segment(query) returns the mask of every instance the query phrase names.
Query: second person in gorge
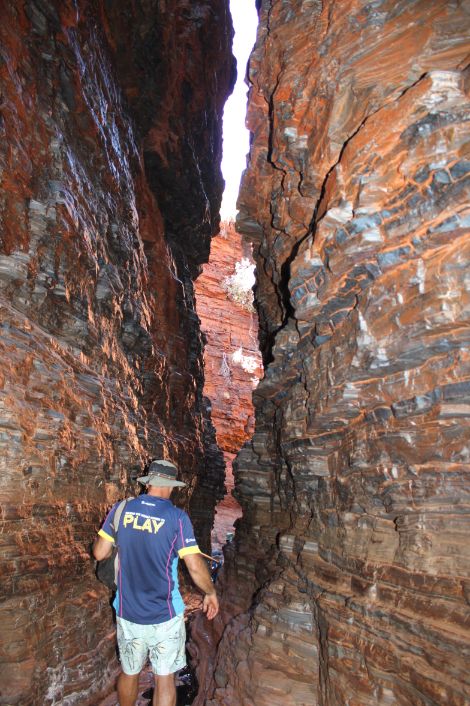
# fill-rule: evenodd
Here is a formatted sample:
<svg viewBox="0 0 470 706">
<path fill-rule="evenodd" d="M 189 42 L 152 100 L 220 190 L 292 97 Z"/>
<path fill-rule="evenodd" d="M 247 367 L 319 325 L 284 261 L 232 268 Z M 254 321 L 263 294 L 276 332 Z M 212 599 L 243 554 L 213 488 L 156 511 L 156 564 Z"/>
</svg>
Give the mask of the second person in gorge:
<svg viewBox="0 0 470 706">
<path fill-rule="evenodd" d="M 139 674 L 149 658 L 156 679 L 152 706 L 176 706 L 175 673 L 186 665 L 185 648 L 184 604 L 178 588 L 178 558 L 183 559 L 196 586 L 204 593 L 203 610 L 210 621 L 216 616 L 219 609 L 218 598 L 207 567 L 198 547 L 190 519 L 184 511 L 174 506 L 170 499 L 172 488 L 185 486 L 184 482 L 177 480 L 177 467 L 166 459 L 151 462 L 147 475 L 138 479 L 146 488 L 146 493 L 127 501 L 119 521 L 119 568 L 117 578 L 117 590 L 114 605 L 117 623 L 117 638 L 122 670 L 118 680 L 119 706 L 134 706 L 138 693 Z M 102 560 L 110 556 L 115 539 L 112 519 L 120 503 L 116 503 L 108 514 L 93 548 L 95 559 Z"/>
</svg>

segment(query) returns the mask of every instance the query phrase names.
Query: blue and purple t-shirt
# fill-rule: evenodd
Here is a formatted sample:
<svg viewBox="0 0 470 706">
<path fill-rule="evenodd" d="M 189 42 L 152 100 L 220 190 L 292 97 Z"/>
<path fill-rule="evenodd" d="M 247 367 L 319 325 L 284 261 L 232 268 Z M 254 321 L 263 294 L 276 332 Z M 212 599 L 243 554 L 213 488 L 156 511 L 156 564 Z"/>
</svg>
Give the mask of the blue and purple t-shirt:
<svg viewBox="0 0 470 706">
<path fill-rule="evenodd" d="M 184 612 L 184 605 L 179 591 L 177 567 L 179 558 L 200 552 L 189 517 L 183 510 L 176 508 L 170 500 L 144 494 L 127 502 L 120 519 L 118 533 L 119 557 L 118 585 L 114 607 L 118 616 L 138 624 L 157 624 L 165 622 Z M 99 535 L 110 541 L 114 541 L 113 518 L 119 503 L 116 503 L 108 514 Z"/>
</svg>

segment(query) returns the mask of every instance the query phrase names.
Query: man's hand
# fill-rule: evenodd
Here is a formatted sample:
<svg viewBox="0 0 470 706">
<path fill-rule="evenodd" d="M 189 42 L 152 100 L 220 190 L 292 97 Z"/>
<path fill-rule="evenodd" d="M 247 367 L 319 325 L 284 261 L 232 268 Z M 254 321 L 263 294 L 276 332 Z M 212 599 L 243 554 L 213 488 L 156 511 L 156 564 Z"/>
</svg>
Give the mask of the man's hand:
<svg viewBox="0 0 470 706">
<path fill-rule="evenodd" d="M 210 576 L 207 565 L 200 554 L 190 554 L 183 557 L 185 563 L 192 579 L 198 588 L 205 593 L 203 604 L 203 611 L 209 620 L 212 620 L 217 614 L 219 610 L 219 604 L 215 588 Z"/>
<path fill-rule="evenodd" d="M 215 592 L 212 594 L 205 594 L 202 609 L 208 619 L 211 620 L 218 614 L 219 610 L 219 603 L 218 598 Z"/>
</svg>

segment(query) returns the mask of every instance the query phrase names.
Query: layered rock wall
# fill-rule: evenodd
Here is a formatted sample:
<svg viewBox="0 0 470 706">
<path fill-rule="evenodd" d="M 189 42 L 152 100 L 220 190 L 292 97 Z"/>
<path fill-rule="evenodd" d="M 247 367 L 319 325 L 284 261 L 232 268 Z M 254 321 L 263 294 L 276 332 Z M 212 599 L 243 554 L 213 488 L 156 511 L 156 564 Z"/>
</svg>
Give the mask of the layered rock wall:
<svg viewBox="0 0 470 706">
<path fill-rule="evenodd" d="M 253 135 L 250 161 L 242 186 L 238 227 L 254 244 L 258 278 L 257 297 L 266 373 L 255 394 L 256 432 L 237 459 L 236 491 L 244 517 L 235 537 L 236 555 L 225 565 L 223 615 L 229 622 L 219 647 L 215 675 L 206 703 L 227 705 L 346 706 L 469 704 L 470 595 L 469 494 L 469 245 L 469 7 L 467 2 L 392 2 L 264 0 L 260 4 L 260 29 L 249 67 L 250 91 L 248 122 Z"/>
<path fill-rule="evenodd" d="M 204 355 L 205 363 L 205 393 L 211 401 L 213 422 L 216 428 L 218 444 L 225 453 L 235 454 L 253 433 L 254 427 L 252 392 L 261 376 L 262 370 L 258 341 L 258 322 L 252 303 L 251 281 L 246 277 L 238 283 L 235 275 L 242 265 L 246 274 L 253 265 L 251 248 L 236 231 L 233 223 L 222 223 L 221 233 L 212 241 L 210 259 L 196 281 L 197 312 L 201 319 L 201 327 L 206 339 Z"/>
<path fill-rule="evenodd" d="M 217 231 L 222 181 L 219 169 L 221 142 L 220 115 L 232 79 L 231 28 L 226 1 L 74 2 L 31 0 L 0 4 L 1 145 L 0 342 L 0 417 L 1 587 L 0 704 L 47 705 L 97 704 L 97 695 L 109 687 L 116 665 L 108 592 L 95 579 L 88 549 L 109 504 L 135 490 L 131 482 L 151 457 L 164 455 L 176 461 L 189 484 L 179 501 L 191 510 L 201 544 L 208 547 L 214 504 L 223 492 L 223 459 L 217 449 L 207 403 L 203 396 L 202 346 L 191 279 L 208 255 L 210 236 Z"/>
<path fill-rule="evenodd" d="M 217 445 L 223 451 L 226 468 L 226 497 L 217 507 L 213 539 L 218 546 L 225 542 L 227 532 L 232 530 L 234 521 L 241 515 L 239 505 L 232 496 L 233 483 L 232 464 L 235 455 L 254 432 L 254 413 L 252 394 L 262 374 L 262 367 L 258 341 L 258 323 L 253 304 L 251 273 L 254 266 L 250 245 L 243 241 L 233 222 L 223 222 L 221 226 L 219 235 L 212 240 L 210 258 L 195 284 L 198 315 L 201 319 L 201 327 L 206 340 L 204 350 L 205 374 L 204 394 L 210 399 L 212 420 L 216 430 Z"/>
</svg>

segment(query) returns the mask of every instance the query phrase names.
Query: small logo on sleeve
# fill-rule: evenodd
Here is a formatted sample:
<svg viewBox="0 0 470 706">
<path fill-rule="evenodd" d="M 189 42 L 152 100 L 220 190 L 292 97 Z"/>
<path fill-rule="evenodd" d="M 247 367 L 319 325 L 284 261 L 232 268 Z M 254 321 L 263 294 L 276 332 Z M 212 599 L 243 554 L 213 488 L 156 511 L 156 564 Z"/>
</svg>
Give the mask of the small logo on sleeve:
<svg viewBox="0 0 470 706">
<path fill-rule="evenodd" d="M 192 538 L 185 538 L 185 543 L 188 544 L 191 542 L 195 542 L 196 541 L 194 537 Z"/>
</svg>

